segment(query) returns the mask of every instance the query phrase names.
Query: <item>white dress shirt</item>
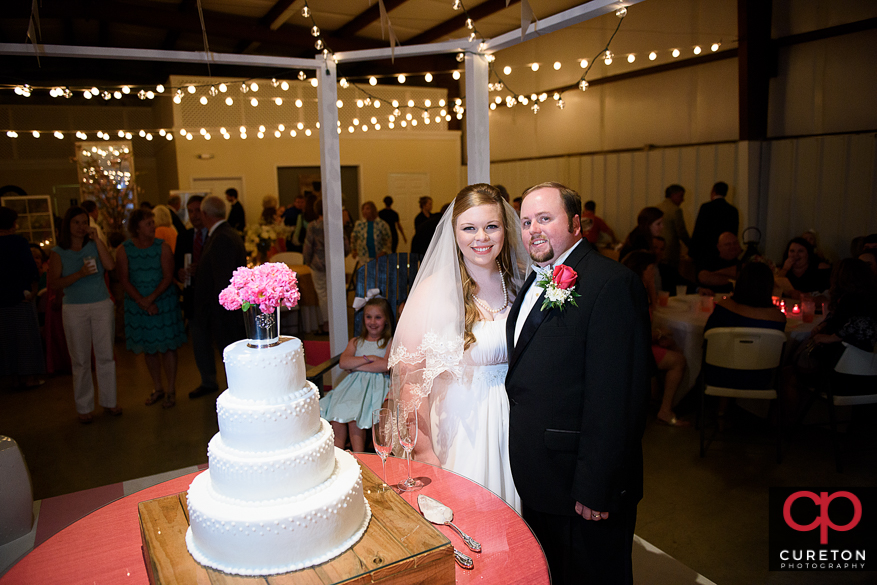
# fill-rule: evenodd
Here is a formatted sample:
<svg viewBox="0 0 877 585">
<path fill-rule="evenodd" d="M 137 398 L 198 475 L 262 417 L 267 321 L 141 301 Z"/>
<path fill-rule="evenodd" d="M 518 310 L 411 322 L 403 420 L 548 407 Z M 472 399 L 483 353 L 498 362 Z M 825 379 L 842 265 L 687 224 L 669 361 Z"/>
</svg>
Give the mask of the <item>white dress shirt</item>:
<svg viewBox="0 0 877 585">
<path fill-rule="evenodd" d="M 515 325 L 514 342 L 516 345 L 523 326 L 534 307 L 543 290 L 542 287 L 536 284 L 536 279 L 527 290 L 523 299 Z M 582 241 L 580 240 L 558 257 L 553 266 L 561 265 L 569 255 Z"/>
</svg>

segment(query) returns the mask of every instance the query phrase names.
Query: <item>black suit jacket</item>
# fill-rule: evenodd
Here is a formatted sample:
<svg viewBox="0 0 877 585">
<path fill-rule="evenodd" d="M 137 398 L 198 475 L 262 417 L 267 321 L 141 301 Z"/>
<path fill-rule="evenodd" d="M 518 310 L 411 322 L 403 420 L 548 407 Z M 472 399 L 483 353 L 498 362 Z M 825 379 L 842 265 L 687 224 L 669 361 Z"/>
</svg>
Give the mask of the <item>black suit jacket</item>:
<svg viewBox="0 0 877 585">
<path fill-rule="evenodd" d="M 246 253 L 242 238 L 228 222 L 222 222 L 207 239 L 202 250 L 201 257 L 193 279 L 194 320 L 198 321 L 209 322 L 212 327 L 218 327 L 229 334 L 243 334 L 243 320 L 239 311 L 228 311 L 219 304 L 219 293 L 228 286 L 234 271 L 239 267 L 246 266 Z"/>
<path fill-rule="evenodd" d="M 695 261 L 702 263 L 718 257 L 717 242 L 720 235 L 725 232 L 730 232 L 737 235 L 739 228 L 739 213 L 737 209 L 726 201 L 724 197 L 719 197 L 702 205 L 698 213 L 691 239 L 690 254 Z"/>
<path fill-rule="evenodd" d="M 541 310 L 544 291 L 524 324 L 517 344 L 513 344 L 515 325 L 526 290 L 536 278 L 532 273 L 511 309 L 507 324 L 507 336 L 510 358 L 506 383 L 510 404 L 510 461 L 515 485 L 525 505 L 542 513 L 573 516 L 576 501 L 596 510 L 614 512 L 626 505 L 634 505 L 642 498 L 642 439 L 650 392 L 650 380 L 654 367 L 646 292 L 639 278 L 624 266 L 599 254 L 583 240 L 564 262 L 578 273 L 576 306 Z"/>
<path fill-rule="evenodd" d="M 174 252 L 175 266 L 174 275 L 176 279 L 178 273 L 184 266 L 185 254 L 189 254 L 193 253 L 193 246 L 195 229 L 191 228 L 184 231 L 179 234 L 176 242 L 176 247 Z M 183 308 L 186 318 L 190 319 L 193 318 L 193 281 L 190 286 L 182 288 L 183 300 Z"/>
<path fill-rule="evenodd" d="M 171 214 L 172 221 L 173 227 L 177 230 L 178 236 L 183 234 L 186 230 L 185 224 L 182 221 L 175 210 L 169 206 L 168 208 Z"/>
<path fill-rule="evenodd" d="M 246 226 L 245 217 L 245 213 L 241 203 L 236 201 L 231 207 L 227 220 L 231 227 L 239 232 L 243 232 Z"/>
</svg>

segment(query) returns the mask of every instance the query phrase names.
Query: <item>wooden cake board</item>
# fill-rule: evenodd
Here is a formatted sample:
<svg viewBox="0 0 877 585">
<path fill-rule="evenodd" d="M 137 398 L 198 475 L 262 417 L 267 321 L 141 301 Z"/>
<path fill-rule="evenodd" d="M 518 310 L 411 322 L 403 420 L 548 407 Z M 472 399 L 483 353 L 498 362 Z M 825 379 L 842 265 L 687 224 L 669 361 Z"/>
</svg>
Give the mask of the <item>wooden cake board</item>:
<svg viewBox="0 0 877 585">
<path fill-rule="evenodd" d="M 182 584 L 249 585 L 256 583 L 275 585 L 297 585 L 366 584 L 377 583 L 381 585 L 452 584 L 456 581 L 453 547 L 449 539 L 428 522 L 410 505 L 391 489 L 379 493 L 382 482 L 370 469 L 361 464 L 364 492 L 371 507 L 372 517 L 366 533 L 352 548 L 326 563 L 298 571 L 273 576 L 249 577 L 228 574 L 200 565 L 187 550 L 185 536 L 189 523 L 186 492 L 142 502 L 138 505 L 144 558 L 150 583 L 154 585 Z"/>
</svg>

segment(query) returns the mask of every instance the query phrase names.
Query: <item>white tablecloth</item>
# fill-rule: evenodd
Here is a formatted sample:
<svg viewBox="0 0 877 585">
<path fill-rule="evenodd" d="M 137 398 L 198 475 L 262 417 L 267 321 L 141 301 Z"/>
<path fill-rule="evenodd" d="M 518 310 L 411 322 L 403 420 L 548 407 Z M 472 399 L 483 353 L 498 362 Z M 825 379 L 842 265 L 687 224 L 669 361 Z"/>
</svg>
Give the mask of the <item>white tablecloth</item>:
<svg viewBox="0 0 877 585">
<path fill-rule="evenodd" d="M 700 310 L 701 299 L 700 295 L 686 295 L 679 297 L 671 297 L 667 307 L 656 307 L 653 313 L 653 327 L 661 329 L 671 335 L 687 361 L 687 369 L 674 398 L 674 406 L 689 391 L 699 375 L 702 363 L 702 351 L 704 327 L 710 313 Z M 823 319 L 817 315 L 812 323 L 803 323 L 802 318 L 788 317 L 785 332 L 793 343 L 787 344 L 787 353 L 796 345 L 809 337 L 810 331 Z"/>
</svg>

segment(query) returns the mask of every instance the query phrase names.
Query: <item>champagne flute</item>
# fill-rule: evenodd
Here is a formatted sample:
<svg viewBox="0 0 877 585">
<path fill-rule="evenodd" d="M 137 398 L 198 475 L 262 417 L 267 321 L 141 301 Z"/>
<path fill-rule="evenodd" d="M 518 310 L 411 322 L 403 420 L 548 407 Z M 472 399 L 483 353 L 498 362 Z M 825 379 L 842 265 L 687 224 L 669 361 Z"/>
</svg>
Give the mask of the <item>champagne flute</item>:
<svg viewBox="0 0 877 585">
<path fill-rule="evenodd" d="M 410 466 L 411 454 L 416 443 L 418 434 L 417 415 L 417 409 L 407 409 L 402 405 L 397 405 L 396 421 L 397 423 L 399 440 L 405 452 L 407 461 L 408 469 L 407 479 L 395 486 L 402 491 L 413 491 L 422 488 L 423 484 L 421 481 L 411 477 L 411 470 Z"/>
<path fill-rule="evenodd" d="M 387 477 L 386 470 L 386 460 L 393 447 L 393 430 L 394 424 L 392 412 L 389 408 L 380 408 L 374 410 L 372 415 L 373 429 L 373 439 L 376 452 L 381 458 L 383 469 L 383 483 L 381 488 L 381 492 L 387 491 L 389 488 L 386 481 Z"/>
</svg>

